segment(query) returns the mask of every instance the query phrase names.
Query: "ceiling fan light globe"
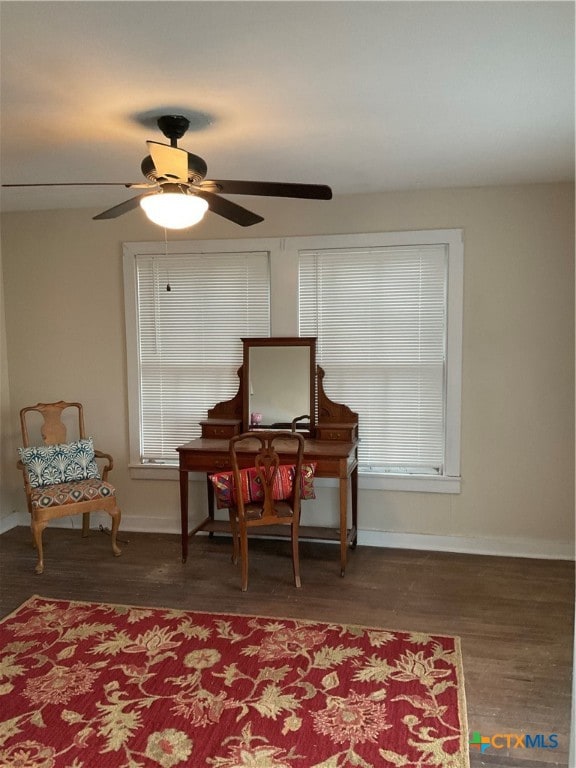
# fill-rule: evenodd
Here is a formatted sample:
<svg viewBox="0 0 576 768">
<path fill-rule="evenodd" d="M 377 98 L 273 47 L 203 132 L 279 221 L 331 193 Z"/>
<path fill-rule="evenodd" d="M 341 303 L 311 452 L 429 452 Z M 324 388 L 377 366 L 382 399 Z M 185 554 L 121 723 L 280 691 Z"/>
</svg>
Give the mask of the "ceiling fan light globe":
<svg viewBox="0 0 576 768">
<path fill-rule="evenodd" d="M 139 203 L 149 220 L 158 225 L 170 229 L 184 229 L 198 223 L 203 217 L 208 208 L 208 203 L 203 199 L 199 197 L 182 193 L 163 193 L 145 196 Z"/>
</svg>

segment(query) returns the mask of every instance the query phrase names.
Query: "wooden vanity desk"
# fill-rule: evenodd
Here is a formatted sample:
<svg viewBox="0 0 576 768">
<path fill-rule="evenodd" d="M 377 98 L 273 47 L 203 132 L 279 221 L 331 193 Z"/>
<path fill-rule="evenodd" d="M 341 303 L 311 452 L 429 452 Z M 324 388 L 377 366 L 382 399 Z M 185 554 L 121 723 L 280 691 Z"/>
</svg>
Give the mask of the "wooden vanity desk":
<svg viewBox="0 0 576 768">
<path fill-rule="evenodd" d="M 314 398 L 317 404 L 318 421 L 312 414 L 305 438 L 304 461 L 317 463 L 315 476 L 339 479 L 339 527 L 335 528 L 305 526 L 307 505 L 303 505 L 300 538 L 340 541 L 340 574 L 344 576 L 347 559 L 347 548 L 357 546 L 357 532 L 358 461 L 357 456 L 358 430 L 358 416 L 345 405 L 333 402 L 326 395 L 323 387 L 324 371 L 315 365 L 313 354 L 311 358 Z M 201 531 L 230 534 L 229 520 L 215 520 L 213 488 L 208 476 L 214 473 L 230 470 L 229 438 L 249 429 L 247 403 L 245 390 L 246 376 L 245 363 L 238 372 L 240 380 L 239 390 L 233 399 L 219 403 L 208 411 L 208 418 L 200 423 L 202 436 L 177 448 L 179 460 L 182 560 L 187 561 L 189 537 Z M 208 515 L 193 530 L 189 531 L 188 472 L 201 472 L 207 475 Z M 245 447 L 239 462 L 242 467 L 252 466 L 257 448 L 255 440 L 254 450 L 248 443 Z M 270 533 L 264 527 L 252 535 L 280 535 L 276 526 Z M 288 446 L 285 454 L 280 450 L 281 463 L 291 463 L 291 455 Z M 273 341 L 280 344 L 301 343 L 298 339 L 282 338 Z M 348 501 L 350 497 L 351 501 L 350 526 L 348 522 Z"/>
</svg>

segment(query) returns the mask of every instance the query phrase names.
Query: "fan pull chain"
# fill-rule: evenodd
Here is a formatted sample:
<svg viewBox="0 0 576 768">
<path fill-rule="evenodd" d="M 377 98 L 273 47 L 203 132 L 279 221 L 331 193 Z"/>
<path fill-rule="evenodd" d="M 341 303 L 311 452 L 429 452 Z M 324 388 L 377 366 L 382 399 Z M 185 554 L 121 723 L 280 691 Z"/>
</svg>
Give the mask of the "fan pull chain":
<svg viewBox="0 0 576 768">
<path fill-rule="evenodd" d="M 164 228 L 164 229 L 165 249 L 165 254 L 167 260 L 168 254 L 167 228 Z M 170 277 L 169 268 L 167 268 L 167 279 L 166 290 L 167 292 L 171 292 L 172 288 L 171 290 Z"/>
</svg>

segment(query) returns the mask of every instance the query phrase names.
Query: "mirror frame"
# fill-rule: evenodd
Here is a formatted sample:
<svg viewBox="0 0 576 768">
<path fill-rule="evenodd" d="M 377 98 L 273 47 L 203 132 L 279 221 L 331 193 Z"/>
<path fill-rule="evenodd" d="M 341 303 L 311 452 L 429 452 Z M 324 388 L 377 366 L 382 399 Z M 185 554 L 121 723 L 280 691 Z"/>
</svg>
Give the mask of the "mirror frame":
<svg viewBox="0 0 576 768">
<path fill-rule="evenodd" d="M 242 338 L 243 346 L 243 361 L 242 372 L 243 394 L 243 411 L 242 415 L 243 431 L 250 431 L 250 409 L 249 396 L 250 388 L 249 384 L 250 378 L 249 361 L 251 348 L 258 347 L 307 347 L 309 351 L 309 374 L 310 388 L 309 401 L 310 405 L 309 412 L 309 432 L 312 437 L 315 433 L 316 423 L 316 385 L 317 381 L 316 368 L 316 337 L 262 337 L 260 338 Z"/>
</svg>

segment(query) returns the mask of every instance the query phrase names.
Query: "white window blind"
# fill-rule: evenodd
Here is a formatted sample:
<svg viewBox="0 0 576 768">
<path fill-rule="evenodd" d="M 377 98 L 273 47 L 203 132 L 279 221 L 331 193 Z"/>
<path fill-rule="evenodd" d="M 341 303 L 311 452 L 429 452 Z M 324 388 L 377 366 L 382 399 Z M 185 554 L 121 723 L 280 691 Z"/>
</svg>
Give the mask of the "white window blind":
<svg viewBox="0 0 576 768">
<path fill-rule="evenodd" d="M 359 467 L 361 472 L 425 475 L 440 475 L 444 473 L 446 444 L 447 252 L 446 244 L 385 247 L 301 250 L 299 256 L 299 335 L 317 337 L 317 361 L 326 371 L 325 384 L 329 398 L 345 403 L 359 413 L 360 428 Z"/>
<path fill-rule="evenodd" d="M 199 421 L 206 418 L 208 409 L 220 401 L 232 398 L 238 390 L 237 370 L 242 363 L 242 337 L 270 336 L 269 252 L 212 253 L 136 256 L 136 291 L 138 336 L 140 461 L 177 461 L 176 447 L 200 435 Z"/>
</svg>

